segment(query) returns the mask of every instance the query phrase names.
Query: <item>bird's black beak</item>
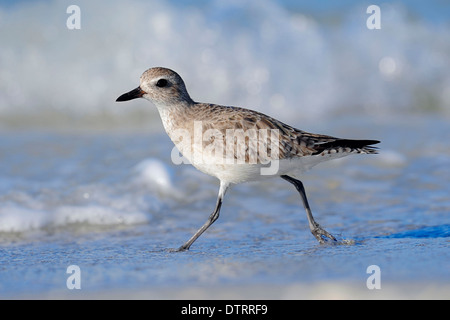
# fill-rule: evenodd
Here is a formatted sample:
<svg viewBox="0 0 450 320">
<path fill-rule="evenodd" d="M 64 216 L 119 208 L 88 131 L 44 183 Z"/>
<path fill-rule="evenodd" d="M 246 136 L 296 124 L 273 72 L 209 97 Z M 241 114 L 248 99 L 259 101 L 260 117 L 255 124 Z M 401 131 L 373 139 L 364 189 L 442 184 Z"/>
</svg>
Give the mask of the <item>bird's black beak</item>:
<svg viewBox="0 0 450 320">
<path fill-rule="evenodd" d="M 117 98 L 116 102 L 128 101 L 134 99 L 142 97 L 145 92 L 139 87 L 137 87 L 137 88 L 126 93 Z"/>
</svg>

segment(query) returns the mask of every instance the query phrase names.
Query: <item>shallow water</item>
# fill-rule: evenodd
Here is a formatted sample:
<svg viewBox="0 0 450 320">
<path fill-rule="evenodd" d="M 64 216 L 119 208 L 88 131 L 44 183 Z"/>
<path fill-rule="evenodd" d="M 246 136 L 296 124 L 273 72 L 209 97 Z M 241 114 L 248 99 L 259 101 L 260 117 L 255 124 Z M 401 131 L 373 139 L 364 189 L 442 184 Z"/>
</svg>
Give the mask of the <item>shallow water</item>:
<svg viewBox="0 0 450 320">
<path fill-rule="evenodd" d="M 169 249 L 179 247 L 205 221 L 214 206 L 218 182 L 187 165 L 175 166 L 170 161 L 171 142 L 162 132 L 85 132 L 81 133 L 4 131 L 0 138 L 2 182 L 0 186 L 0 296 L 5 297 L 119 297 L 176 298 L 238 297 L 242 298 L 263 297 L 276 298 L 317 297 L 331 297 L 359 297 L 371 294 L 366 285 L 368 265 L 380 266 L 382 289 L 386 297 L 417 296 L 449 298 L 450 275 L 449 271 L 450 199 L 448 189 L 450 158 L 450 127 L 447 119 L 411 118 L 386 123 L 360 122 L 353 124 L 354 134 L 364 129 L 364 136 L 381 140 L 379 155 L 353 156 L 314 167 L 303 179 L 316 220 L 340 240 L 352 240 L 346 245 L 319 245 L 309 231 L 305 214 L 295 189 L 280 178 L 264 183 L 252 183 L 236 186 L 227 193 L 220 218 L 187 252 L 175 253 Z M 350 124 L 346 121 L 320 124 L 316 131 L 346 136 Z M 77 264 L 81 271 L 81 290 L 68 290 L 66 268 Z M 305 290 L 316 293 L 309 296 Z M 316 288 L 324 284 L 323 291 Z"/>
</svg>

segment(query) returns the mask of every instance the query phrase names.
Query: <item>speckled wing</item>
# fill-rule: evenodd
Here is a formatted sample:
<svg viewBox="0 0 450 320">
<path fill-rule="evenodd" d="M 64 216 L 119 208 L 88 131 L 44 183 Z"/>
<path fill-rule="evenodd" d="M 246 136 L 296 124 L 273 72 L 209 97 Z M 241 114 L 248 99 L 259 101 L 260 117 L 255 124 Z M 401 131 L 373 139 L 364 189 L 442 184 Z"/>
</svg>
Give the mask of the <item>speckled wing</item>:
<svg viewBox="0 0 450 320">
<path fill-rule="evenodd" d="M 259 144 L 263 143 L 267 155 L 272 155 L 271 160 L 274 160 L 272 150 L 274 146 L 278 146 L 278 159 L 286 159 L 300 157 L 338 153 L 362 153 L 373 154 L 377 152 L 375 147 L 369 146 L 380 142 L 375 140 L 358 140 L 342 139 L 326 135 L 309 133 L 295 128 L 262 113 L 247 109 L 235 107 L 229 107 L 210 104 L 208 108 L 204 108 L 205 104 L 198 104 L 198 106 L 203 112 L 196 111 L 197 119 L 203 121 L 203 131 L 213 128 L 220 130 L 223 134 L 224 141 L 227 141 L 226 136 L 226 130 L 242 130 L 245 132 L 252 129 L 260 132 L 265 129 L 269 132 L 278 132 L 278 144 L 271 140 L 269 134 L 267 142 L 259 137 Z M 252 154 L 257 154 L 258 162 L 267 162 L 268 159 L 261 159 L 261 149 L 255 149 L 255 144 L 249 142 L 250 138 L 246 136 L 246 152 L 250 158 Z"/>
</svg>

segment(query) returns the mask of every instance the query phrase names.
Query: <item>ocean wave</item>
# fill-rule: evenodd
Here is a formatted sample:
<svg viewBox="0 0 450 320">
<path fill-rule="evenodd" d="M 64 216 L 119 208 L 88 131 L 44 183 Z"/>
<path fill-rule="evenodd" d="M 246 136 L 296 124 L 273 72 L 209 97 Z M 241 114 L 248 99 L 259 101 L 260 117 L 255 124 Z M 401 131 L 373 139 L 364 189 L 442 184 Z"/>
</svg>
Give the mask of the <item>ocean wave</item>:
<svg viewBox="0 0 450 320">
<path fill-rule="evenodd" d="M 182 75 L 193 98 L 200 101 L 250 107 L 285 120 L 313 119 L 358 113 L 370 116 L 386 116 L 407 114 L 413 111 L 450 114 L 450 43 L 448 39 L 449 23 L 434 24 L 420 16 L 411 17 L 406 3 L 381 4 L 382 19 L 381 30 L 368 30 L 366 26 L 366 8 L 358 4 L 344 10 L 339 10 L 324 18 L 271 1 L 217 1 L 181 4 L 161 0 L 99 1 L 77 1 L 81 11 L 81 30 L 69 30 L 66 25 L 68 1 L 21 2 L 16 5 L 0 6 L 0 24 L 2 28 L 0 59 L 0 112 L 2 125 L 39 125 L 48 126 L 90 124 L 142 124 L 143 115 L 153 115 L 155 108 L 142 100 L 126 107 L 113 102 L 122 93 L 137 86 L 140 74 L 148 67 L 161 66 L 172 68 Z"/>
</svg>

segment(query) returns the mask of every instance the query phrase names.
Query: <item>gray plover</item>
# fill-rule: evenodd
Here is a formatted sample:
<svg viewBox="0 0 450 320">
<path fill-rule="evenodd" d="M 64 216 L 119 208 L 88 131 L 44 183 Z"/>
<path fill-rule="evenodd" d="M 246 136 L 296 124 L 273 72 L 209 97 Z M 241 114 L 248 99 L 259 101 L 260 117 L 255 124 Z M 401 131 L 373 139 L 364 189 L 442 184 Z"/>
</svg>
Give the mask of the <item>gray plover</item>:
<svg viewBox="0 0 450 320">
<path fill-rule="evenodd" d="M 185 243 L 178 250 L 188 250 L 197 238 L 204 232 L 218 219 L 224 196 L 230 185 L 250 181 L 254 181 L 278 176 L 294 185 L 301 197 L 307 216 L 311 232 L 320 243 L 329 242 L 337 242 L 336 238 L 320 226 L 314 219 L 308 202 L 303 184 L 298 178 L 300 174 L 323 161 L 339 158 L 353 153 L 370 154 L 377 154 L 376 148 L 371 146 L 380 142 L 376 140 L 354 140 L 338 138 L 326 135 L 309 133 L 295 128 L 259 112 L 243 108 L 194 102 L 189 95 L 183 80 L 176 72 L 166 68 L 158 67 L 149 69 L 142 74 L 139 87 L 120 96 L 116 101 L 126 101 L 141 97 L 150 101 L 157 107 L 166 132 L 185 158 L 200 171 L 216 177 L 221 180 L 215 209 L 200 229 Z"/>
</svg>

